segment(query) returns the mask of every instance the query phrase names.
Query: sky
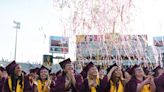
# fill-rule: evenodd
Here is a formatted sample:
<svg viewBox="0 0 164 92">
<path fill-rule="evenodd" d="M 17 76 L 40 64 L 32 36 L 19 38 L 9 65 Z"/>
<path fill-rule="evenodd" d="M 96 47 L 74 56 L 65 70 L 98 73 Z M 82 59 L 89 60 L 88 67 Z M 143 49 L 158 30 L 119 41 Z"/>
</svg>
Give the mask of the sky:
<svg viewBox="0 0 164 92">
<path fill-rule="evenodd" d="M 10 61 L 14 59 L 15 37 L 16 28 L 12 28 L 16 25 L 13 22 L 14 20 L 20 22 L 20 28 L 18 31 L 17 55 L 17 61 L 20 62 L 28 62 L 32 63 L 37 62 L 42 62 L 42 55 L 45 54 L 50 54 L 49 51 L 49 36 L 53 35 L 56 36 L 63 36 L 62 27 L 60 23 L 60 19 L 62 14 L 60 10 L 56 10 L 53 5 L 53 0 L 0 0 L 0 54 L 0 58 L 7 59 Z M 129 33 L 134 34 L 147 34 L 149 38 L 149 44 L 152 45 L 152 37 L 157 36 L 164 36 L 164 27 L 163 29 L 164 23 L 164 12 L 161 11 L 164 9 L 163 3 L 164 5 L 164 0 L 134 0 L 136 5 L 135 8 L 136 9 L 135 14 L 134 20 L 132 21 L 131 26 L 132 31 Z M 66 58 L 71 56 L 71 59 L 75 60 L 75 49 L 71 49 L 76 47 L 70 44 L 70 48 L 69 51 L 70 51 L 66 56 Z M 55 60 L 54 62 L 56 63 L 59 61 Z M 65 55 L 61 55 L 59 56 L 63 56 Z"/>
</svg>

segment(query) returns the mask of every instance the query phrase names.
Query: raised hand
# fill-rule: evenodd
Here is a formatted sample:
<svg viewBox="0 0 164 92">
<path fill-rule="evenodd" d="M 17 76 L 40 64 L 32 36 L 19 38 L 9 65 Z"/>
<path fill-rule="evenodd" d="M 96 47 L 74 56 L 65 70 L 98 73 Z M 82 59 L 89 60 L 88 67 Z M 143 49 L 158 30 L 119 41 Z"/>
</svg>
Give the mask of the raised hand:
<svg viewBox="0 0 164 92">
<path fill-rule="evenodd" d="M 66 78 L 65 85 L 65 89 L 67 89 L 71 86 L 71 82 L 70 78 Z"/>
<path fill-rule="evenodd" d="M 45 84 L 46 87 L 50 87 L 51 81 L 51 79 L 49 77 L 48 80 Z"/>
<path fill-rule="evenodd" d="M 72 84 L 75 86 L 76 83 L 75 74 L 73 70 L 69 71 L 68 72 L 68 77 L 71 81 L 71 85 Z"/>
<path fill-rule="evenodd" d="M 116 65 L 115 67 L 112 68 L 107 75 L 109 81 L 111 78 L 112 74 L 115 69 L 117 69 Z"/>
<path fill-rule="evenodd" d="M 143 80 L 144 84 L 150 84 L 151 80 L 151 76 L 148 76 L 144 81 Z"/>
</svg>

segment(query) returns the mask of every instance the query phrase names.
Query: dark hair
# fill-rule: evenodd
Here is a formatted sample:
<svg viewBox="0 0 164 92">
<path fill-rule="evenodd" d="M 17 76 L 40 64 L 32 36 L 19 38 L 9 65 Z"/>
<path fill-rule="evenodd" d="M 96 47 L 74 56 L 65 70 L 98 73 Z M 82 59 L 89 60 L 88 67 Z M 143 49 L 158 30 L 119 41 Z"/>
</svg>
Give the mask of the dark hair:
<svg viewBox="0 0 164 92">
<path fill-rule="evenodd" d="M 20 82 L 19 85 L 21 86 L 21 88 L 23 87 L 24 74 L 23 74 L 23 71 L 21 71 L 21 76 L 16 76 L 16 74 L 15 74 L 15 68 L 20 65 L 18 64 L 15 67 L 14 70 L 13 70 L 14 72 L 13 72 L 13 76 L 10 77 L 12 78 L 12 81 L 14 81 L 12 82 L 13 83 L 12 85 L 12 89 L 13 87 L 16 87 L 18 80 L 20 80 Z M 13 83 L 13 82 L 16 82 L 16 83 Z M 14 85 L 14 86 L 13 86 Z"/>
<path fill-rule="evenodd" d="M 38 80 L 39 80 L 43 81 L 42 80 L 40 76 L 39 74 Z M 48 80 L 48 76 L 47 75 L 46 80 Z"/>
<path fill-rule="evenodd" d="M 158 71 L 154 73 L 153 76 L 156 77 L 160 74 L 159 73 Z"/>
<path fill-rule="evenodd" d="M 24 77 L 22 73 L 21 76 L 16 76 L 15 73 L 12 77 L 11 75 L 12 85 L 12 89 L 15 90 L 17 85 L 18 80 L 20 80 L 19 84 L 21 87 L 22 89 L 23 85 L 23 78 L 24 80 L 23 76 Z"/>
<path fill-rule="evenodd" d="M 118 85 L 119 87 L 118 83 L 119 83 L 120 80 L 122 84 L 124 87 L 125 85 L 125 81 L 121 79 L 121 76 L 118 78 L 119 81 L 118 81 L 117 82 L 115 75 L 114 77 L 114 72 L 117 70 L 114 70 L 111 77 L 111 81 L 113 82 L 117 89 L 118 91 Z M 123 75 L 123 71 L 121 69 L 121 71 Z"/>
</svg>

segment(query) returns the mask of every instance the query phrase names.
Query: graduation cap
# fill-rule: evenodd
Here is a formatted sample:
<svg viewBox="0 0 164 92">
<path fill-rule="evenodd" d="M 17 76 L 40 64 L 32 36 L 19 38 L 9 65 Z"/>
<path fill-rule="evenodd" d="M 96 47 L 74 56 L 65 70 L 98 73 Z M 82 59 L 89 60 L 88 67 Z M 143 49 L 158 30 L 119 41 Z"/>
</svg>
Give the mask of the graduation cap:
<svg viewBox="0 0 164 92">
<path fill-rule="evenodd" d="M 86 74 L 89 70 L 89 69 L 95 66 L 93 63 L 94 62 L 89 62 L 87 66 L 86 67 Z"/>
<path fill-rule="evenodd" d="M 40 68 L 36 67 L 34 70 L 35 74 L 36 73 L 38 72 Z"/>
<path fill-rule="evenodd" d="M 154 75 L 156 77 L 158 73 L 158 70 L 163 68 L 159 65 L 157 67 L 153 69 Z"/>
<path fill-rule="evenodd" d="M 38 73 L 39 67 L 38 70 L 34 69 L 30 69 L 29 72 L 32 73 Z"/>
<path fill-rule="evenodd" d="M 7 73 L 10 75 L 13 75 L 14 74 L 14 70 L 17 65 L 19 65 L 14 61 L 16 60 L 13 61 L 6 66 Z"/>
<path fill-rule="evenodd" d="M 30 69 L 29 71 L 30 73 L 34 73 L 34 69 Z"/>
<path fill-rule="evenodd" d="M 114 64 L 107 68 L 107 75 L 109 73 L 112 68 L 117 67 L 118 67 L 116 63 L 114 63 Z"/>
<path fill-rule="evenodd" d="M 40 75 L 40 71 L 43 69 L 46 69 L 48 72 L 49 73 L 52 71 L 48 68 L 42 65 L 38 71 L 38 75 Z"/>
<path fill-rule="evenodd" d="M 30 73 L 38 73 L 39 69 L 37 66 L 36 68 L 32 69 L 30 69 Z"/>
<path fill-rule="evenodd" d="M 69 58 L 67 59 L 66 59 L 59 63 L 62 69 L 64 69 L 66 64 L 70 64 L 71 62 L 70 58 Z"/>
<path fill-rule="evenodd" d="M 158 71 L 159 69 L 163 69 L 162 68 L 159 64 L 157 67 L 153 69 L 153 71 L 154 73 Z"/>
<path fill-rule="evenodd" d="M 141 66 L 137 65 L 136 63 L 129 71 L 130 76 L 131 75 L 134 75 L 135 69 Z"/>
<path fill-rule="evenodd" d="M 144 67 L 143 70 L 146 75 L 148 75 L 150 72 L 150 70 L 146 67 Z"/>
</svg>

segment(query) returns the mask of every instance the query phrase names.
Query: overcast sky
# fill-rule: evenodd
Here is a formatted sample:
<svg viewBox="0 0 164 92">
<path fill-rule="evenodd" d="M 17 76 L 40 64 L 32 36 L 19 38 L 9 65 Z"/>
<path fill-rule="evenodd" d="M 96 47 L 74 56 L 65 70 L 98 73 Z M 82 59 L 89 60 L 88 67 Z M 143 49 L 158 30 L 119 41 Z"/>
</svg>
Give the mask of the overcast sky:
<svg viewBox="0 0 164 92">
<path fill-rule="evenodd" d="M 0 0 L 0 53 L 0 60 L 3 56 L 4 59 L 13 60 L 14 56 L 15 40 L 15 30 L 17 30 L 12 27 L 16 25 L 12 22 L 15 20 L 21 23 L 21 27 L 18 31 L 18 35 L 17 54 L 17 61 L 20 62 L 35 61 L 40 62 L 42 61 L 42 55 L 44 54 L 48 54 L 49 52 L 49 36 L 51 35 L 55 35 L 62 36 L 63 34 L 61 30 L 60 19 L 61 13 L 53 7 L 53 0 Z M 149 38 L 149 44 L 152 44 L 152 37 L 155 36 L 164 36 L 164 27 L 163 29 L 164 23 L 164 14 L 163 10 L 164 8 L 163 3 L 164 5 L 164 0 L 136 0 L 136 10 L 135 19 L 132 23 L 132 33 L 139 34 L 148 34 Z M 71 59 L 75 60 L 75 50 L 70 50 L 70 53 L 65 57 L 71 57 Z M 70 45 L 72 49 L 74 47 Z M 46 37 L 44 35 L 45 33 Z"/>
</svg>

